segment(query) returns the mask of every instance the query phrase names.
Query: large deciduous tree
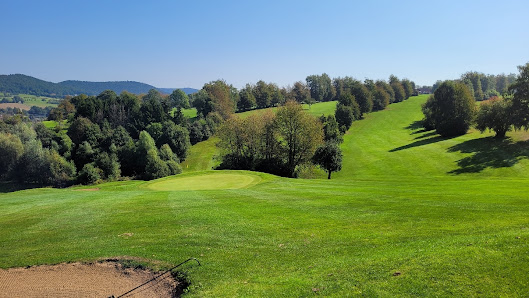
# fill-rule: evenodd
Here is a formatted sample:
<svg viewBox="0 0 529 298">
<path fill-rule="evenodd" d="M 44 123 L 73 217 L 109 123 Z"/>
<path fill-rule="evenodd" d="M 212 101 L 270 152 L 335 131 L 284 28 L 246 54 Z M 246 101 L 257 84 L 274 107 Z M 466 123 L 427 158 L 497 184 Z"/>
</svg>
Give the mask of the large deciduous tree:
<svg viewBox="0 0 529 298">
<path fill-rule="evenodd" d="M 475 101 L 470 91 L 464 84 L 451 81 L 445 81 L 436 90 L 430 100 L 433 101 L 429 104 L 436 131 L 441 135 L 445 137 L 462 135 L 466 133 L 473 122 L 476 111 Z"/>
<path fill-rule="evenodd" d="M 304 112 L 301 106 L 294 102 L 287 102 L 284 106 L 279 108 L 277 112 L 277 128 L 282 140 L 282 144 L 287 153 L 287 166 L 290 176 L 294 176 L 295 172 L 297 166 L 307 161 L 312 157 L 315 150 L 323 141 L 323 136 L 322 125 L 318 119 Z"/>
<path fill-rule="evenodd" d="M 496 138 L 504 138 L 507 131 L 511 130 L 512 123 L 511 110 L 512 102 L 503 99 L 498 97 L 495 97 L 481 103 L 476 119 L 476 128 L 482 132 L 488 129 L 495 131 L 496 135 Z"/>
</svg>

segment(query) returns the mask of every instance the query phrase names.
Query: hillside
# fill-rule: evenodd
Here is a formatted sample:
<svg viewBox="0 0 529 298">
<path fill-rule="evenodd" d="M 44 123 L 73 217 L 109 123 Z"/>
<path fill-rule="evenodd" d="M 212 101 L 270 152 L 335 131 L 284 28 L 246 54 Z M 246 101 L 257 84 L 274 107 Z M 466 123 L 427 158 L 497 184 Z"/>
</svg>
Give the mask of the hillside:
<svg viewBox="0 0 529 298">
<path fill-rule="evenodd" d="M 390 106 L 386 110 L 369 114 L 364 120 L 355 122 L 344 139 L 344 168 L 331 179 L 289 179 L 261 173 L 242 171 L 200 171 L 214 166 L 215 138 L 195 145 L 187 162 L 183 164 L 184 174 L 151 181 L 122 181 L 65 189 L 37 189 L 0 193 L 0 252 L 0 268 L 20 267 L 128 256 L 145 266 L 173 266 L 190 257 L 197 257 L 203 266 L 187 264 L 178 269 L 190 283 L 186 297 L 264 296 L 293 297 L 319 295 L 335 297 L 354 296 L 383 297 L 442 297 L 455 296 L 522 297 L 527 295 L 529 268 L 529 181 L 525 132 L 509 133 L 506 141 L 491 140 L 490 135 L 473 131 L 461 137 L 442 139 L 433 132 L 423 132 L 416 121 L 421 118 L 420 105 L 427 97 L 421 96 Z"/>
<path fill-rule="evenodd" d="M 136 94 L 146 93 L 151 89 L 158 89 L 161 93 L 169 94 L 177 88 L 158 88 L 154 86 L 140 82 L 128 81 L 100 82 L 93 82 L 69 80 L 58 83 L 47 82 L 36 78 L 20 74 L 12 75 L 0 75 L 0 92 L 14 94 L 26 94 L 38 96 L 63 97 L 66 95 L 75 95 L 79 94 L 96 95 L 100 94 L 103 90 L 112 90 L 118 94 L 124 91 Z M 182 88 L 183 91 L 189 94 L 198 90 L 191 88 Z"/>
</svg>

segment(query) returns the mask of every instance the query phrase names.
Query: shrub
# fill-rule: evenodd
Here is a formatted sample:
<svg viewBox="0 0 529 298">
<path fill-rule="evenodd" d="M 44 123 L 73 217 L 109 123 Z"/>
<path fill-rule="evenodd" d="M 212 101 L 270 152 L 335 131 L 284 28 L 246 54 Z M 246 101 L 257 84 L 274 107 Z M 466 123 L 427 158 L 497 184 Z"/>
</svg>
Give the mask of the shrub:
<svg viewBox="0 0 529 298">
<path fill-rule="evenodd" d="M 93 163 L 89 163 L 84 165 L 82 169 L 79 173 L 77 179 L 78 183 L 85 184 L 93 184 L 98 183 L 101 179 L 103 172 L 102 170 L 94 166 Z"/>
</svg>

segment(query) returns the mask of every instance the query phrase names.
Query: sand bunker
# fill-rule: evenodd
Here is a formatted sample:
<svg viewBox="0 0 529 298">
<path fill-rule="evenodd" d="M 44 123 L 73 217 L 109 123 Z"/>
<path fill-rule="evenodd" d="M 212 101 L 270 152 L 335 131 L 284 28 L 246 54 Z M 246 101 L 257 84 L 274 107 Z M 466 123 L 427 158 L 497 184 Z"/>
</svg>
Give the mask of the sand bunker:
<svg viewBox="0 0 529 298">
<path fill-rule="evenodd" d="M 39 266 L 23 268 L 0 269 L 0 297 L 109 297 L 113 295 L 117 297 L 146 282 L 158 275 L 150 271 L 128 268 L 124 269 L 119 263 L 113 262 L 87 264 L 73 263 L 48 266 Z M 177 283 L 170 274 L 167 274 L 123 297 L 174 297 L 177 289 Z"/>
</svg>

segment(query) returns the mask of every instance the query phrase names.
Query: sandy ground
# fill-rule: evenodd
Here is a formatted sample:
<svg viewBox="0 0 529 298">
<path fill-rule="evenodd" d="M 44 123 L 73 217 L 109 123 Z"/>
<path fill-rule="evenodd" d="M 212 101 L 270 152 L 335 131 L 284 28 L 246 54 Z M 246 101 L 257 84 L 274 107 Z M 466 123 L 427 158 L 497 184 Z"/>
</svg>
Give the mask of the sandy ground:
<svg viewBox="0 0 529 298">
<path fill-rule="evenodd" d="M 135 270 L 131 268 L 123 269 L 119 263 L 105 263 L 84 264 L 76 263 L 62 264 L 50 266 L 39 266 L 23 268 L 0 269 L 0 297 L 104 297 L 119 296 L 151 279 L 158 275 L 146 270 Z M 171 297 L 173 291 L 176 287 L 176 283 L 169 273 L 123 297 Z"/>
</svg>

